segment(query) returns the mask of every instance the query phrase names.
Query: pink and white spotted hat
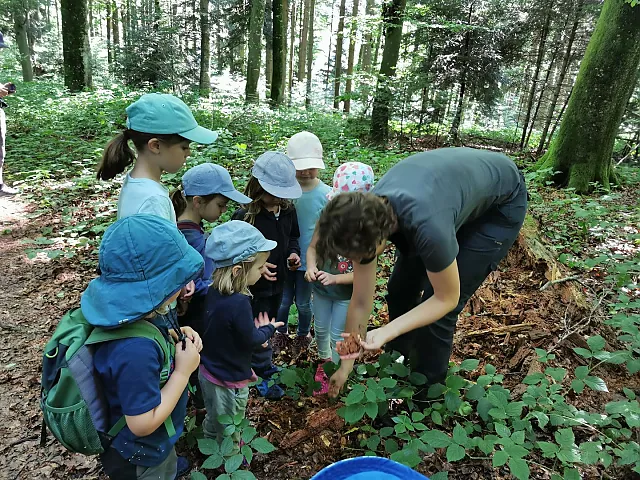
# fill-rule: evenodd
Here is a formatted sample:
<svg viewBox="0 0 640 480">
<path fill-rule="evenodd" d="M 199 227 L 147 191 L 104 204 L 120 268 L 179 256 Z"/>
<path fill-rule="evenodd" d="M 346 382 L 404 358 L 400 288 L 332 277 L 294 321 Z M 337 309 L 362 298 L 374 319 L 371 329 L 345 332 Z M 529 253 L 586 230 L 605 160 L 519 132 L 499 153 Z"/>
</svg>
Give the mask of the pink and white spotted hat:
<svg viewBox="0 0 640 480">
<path fill-rule="evenodd" d="M 360 162 L 348 162 L 338 167 L 334 175 L 332 189 L 326 196 L 330 200 L 338 194 L 344 192 L 368 192 L 373 188 L 374 182 L 374 172 L 370 166 Z"/>
</svg>

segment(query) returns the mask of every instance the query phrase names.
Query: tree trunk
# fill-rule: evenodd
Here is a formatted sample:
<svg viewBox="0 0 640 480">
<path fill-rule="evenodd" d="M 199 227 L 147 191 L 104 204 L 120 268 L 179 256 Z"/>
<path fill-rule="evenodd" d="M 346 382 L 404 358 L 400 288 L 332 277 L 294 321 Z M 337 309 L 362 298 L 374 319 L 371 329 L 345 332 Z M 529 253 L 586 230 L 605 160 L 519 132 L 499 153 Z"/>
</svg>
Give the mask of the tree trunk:
<svg viewBox="0 0 640 480">
<path fill-rule="evenodd" d="M 88 16 L 89 34 L 92 38 L 94 36 L 93 23 L 93 0 L 88 0 L 88 7 L 87 5 L 88 12 Z"/>
<path fill-rule="evenodd" d="M 282 96 L 284 102 L 284 95 L 286 90 L 288 65 L 287 62 L 288 42 L 288 38 L 287 31 L 288 33 L 289 13 L 289 0 L 282 0 L 283 16 L 283 37 L 282 60 L 283 69 L 282 80 Z"/>
<path fill-rule="evenodd" d="M 337 34 L 334 70 L 334 95 L 333 108 L 337 110 L 340 102 L 339 98 L 340 94 L 340 88 L 342 68 L 342 60 L 344 20 L 346 11 L 346 0 L 341 0 L 339 11 L 339 18 Z"/>
<path fill-rule="evenodd" d="M 245 93 L 245 102 L 259 102 L 259 96 L 257 92 L 257 87 L 261 71 L 262 33 L 265 14 L 265 4 L 264 0 L 252 0 L 251 6 L 248 39 L 247 79 Z"/>
<path fill-rule="evenodd" d="M 557 136 L 553 141 L 548 152 L 536 165 L 540 168 L 552 168 L 554 182 L 573 188 L 579 193 L 591 192 L 593 182 L 598 182 L 608 189 L 612 178 L 611 154 L 624 111 L 635 86 L 640 59 L 640 6 L 633 7 L 624 0 L 606 0 L 581 64 L 569 102 Z"/>
<path fill-rule="evenodd" d="M 311 104 L 312 80 L 313 53 L 314 43 L 314 26 L 315 4 L 315 0 L 310 0 L 309 9 L 309 23 L 308 32 L 309 34 L 307 42 L 307 52 L 306 59 L 307 63 L 306 90 L 305 104 L 306 108 L 309 108 Z"/>
<path fill-rule="evenodd" d="M 63 55 L 65 86 L 72 91 L 80 91 L 86 87 L 90 86 L 89 76 L 90 72 L 90 64 L 86 63 L 89 56 L 86 50 L 88 42 L 87 15 L 87 7 L 86 0 L 61 0 L 62 27 L 63 41 Z"/>
<path fill-rule="evenodd" d="M 460 85 L 458 102 L 455 115 L 452 124 L 449 135 L 453 143 L 458 142 L 459 128 L 461 123 L 464 103 L 464 96 L 466 91 L 467 73 L 471 42 L 471 21 L 474 4 L 472 3 L 469 9 L 467 24 L 467 30 L 465 34 L 464 51 L 464 61 L 461 73 Z"/>
<path fill-rule="evenodd" d="M 304 5 L 302 15 L 302 28 L 300 34 L 300 42 L 298 54 L 298 68 L 297 75 L 298 81 L 303 81 L 305 77 L 306 61 L 308 35 L 310 6 L 311 0 L 304 0 Z"/>
<path fill-rule="evenodd" d="M 525 118 L 523 124 L 523 130 L 520 142 L 520 150 L 523 150 L 526 146 L 526 142 L 527 132 L 531 116 L 531 111 L 537 88 L 539 74 L 544 56 L 546 41 L 548 34 L 551 17 L 551 12 L 552 2 L 549 2 L 546 18 L 543 27 L 541 31 L 535 68 L 533 76 L 532 83 L 527 102 Z"/>
<path fill-rule="evenodd" d="M 113 62 L 113 48 L 111 39 L 112 35 L 112 4 L 110 0 L 106 1 L 106 19 L 107 41 L 107 57 L 109 69 L 111 69 Z"/>
<path fill-rule="evenodd" d="M 26 25 L 26 19 L 24 11 L 21 5 L 14 6 L 13 16 L 14 18 L 14 33 L 18 47 L 22 72 L 23 79 L 25 82 L 29 82 L 33 80 L 33 71 L 27 36 Z"/>
<path fill-rule="evenodd" d="M 210 77 L 210 27 L 209 4 L 209 0 L 200 0 L 200 18 L 201 40 L 200 65 L 200 76 L 199 83 L 200 95 L 205 96 L 209 95 L 211 86 Z"/>
<path fill-rule="evenodd" d="M 284 29 L 286 24 L 283 0 L 272 0 L 273 16 L 273 70 L 271 86 L 271 100 L 272 106 L 278 106 L 282 103 L 283 97 L 283 78 L 285 74 L 286 64 L 284 55 L 286 51 L 286 36 Z"/>
<path fill-rule="evenodd" d="M 383 24 L 381 23 L 378 28 L 375 41 L 375 48 L 373 57 L 371 70 L 374 71 L 377 69 L 379 55 L 379 51 L 381 47 L 382 40 L 383 34 Z"/>
<path fill-rule="evenodd" d="M 353 7 L 351 21 L 350 38 L 348 60 L 347 77 L 345 91 L 344 112 L 349 114 L 350 109 L 352 86 L 352 79 L 354 67 L 355 54 L 356 32 L 359 0 L 353 0 Z"/>
<path fill-rule="evenodd" d="M 288 83 L 288 105 L 291 106 L 292 100 L 293 76 L 293 67 L 294 47 L 296 28 L 296 5 L 295 0 L 292 0 L 291 4 L 290 23 L 290 35 L 289 54 L 288 77 L 289 82 Z"/>
<path fill-rule="evenodd" d="M 329 47 L 327 53 L 327 68 L 325 77 L 324 86 L 325 91 L 328 90 L 330 74 L 331 70 L 331 62 L 332 42 L 333 38 L 330 34 L 329 41 Z M 333 33 L 333 28 L 335 0 L 332 0 L 331 8 L 331 12 L 330 27 L 329 31 Z"/>
<path fill-rule="evenodd" d="M 392 2 L 383 4 L 383 22 L 385 26 L 385 42 L 372 113 L 371 134 L 372 138 L 379 142 L 387 141 L 389 134 L 388 124 L 390 115 L 391 91 L 389 85 L 390 81 L 394 77 L 402 40 L 403 17 L 406 4 L 406 0 L 392 0 Z"/>
<path fill-rule="evenodd" d="M 270 93 L 273 73 L 273 9 L 272 0 L 266 0 L 265 7 L 265 15 L 264 30 L 266 50 L 265 57 L 265 66 L 266 88 Z"/>
<path fill-rule="evenodd" d="M 374 6 L 374 0 L 366 0 L 367 33 L 365 34 L 361 50 L 361 63 L 360 70 L 365 72 L 370 73 L 371 69 L 372 61 L 373 37 L 372 33 L 368 24 L 370 19 L 373 14 Z"/>
<path fill-rule="evenodd" d="M 572 49 L 579 23 L 582 16 L 582 12 L 583 0 L 578 0 L 576 7 L 575 17 L 567 42 L 567 46 L 564 55 L 558 78 L 552 96 L 538 147 L 536 153 L 539 156 L 544 148 L 556 105 L 562 89 L 563 84 L 569 65 L 571 58 Z"/>
</svg>

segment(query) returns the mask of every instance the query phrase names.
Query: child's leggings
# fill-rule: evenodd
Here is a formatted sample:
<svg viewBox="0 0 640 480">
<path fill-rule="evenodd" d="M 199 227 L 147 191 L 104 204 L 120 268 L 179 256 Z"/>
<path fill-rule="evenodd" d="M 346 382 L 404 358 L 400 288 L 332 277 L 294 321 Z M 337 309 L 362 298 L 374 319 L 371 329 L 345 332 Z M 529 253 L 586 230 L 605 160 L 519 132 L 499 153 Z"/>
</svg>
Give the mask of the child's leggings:
<svg viewBox="0 0 640 480">
<path fill-rule="evenodd" d="M 218 417 L 225 414 L 233 417 L 238 413 L 245 414 L 248 401 L 249 391 L 249 387 L 239 388 L 228 388 L 217 385 L 211 382 L 199 372 L 199 379 L 207 412 L 203 425 L 204 437 L 216 439 L 219 444 L 224 438 L 223 432 L 226 426 L 222 424 L 218 421 Z M 239 435 L 234 435 L 234 440 L 239 440 Z"/>
<path fill-rule="evenodd" d="M 317 293 L 314 289 L 312 306 L 314 315 L 316 341 L 320 359 L 326 359 L 331 358 L 334 363 L 338 363 L 339 357 L 335 350 L 336 342 L 342 340 L 341 334 L 344 332 L 348 307 L 351 300 L 337 300 L 327 296 Z"/>
</svg>

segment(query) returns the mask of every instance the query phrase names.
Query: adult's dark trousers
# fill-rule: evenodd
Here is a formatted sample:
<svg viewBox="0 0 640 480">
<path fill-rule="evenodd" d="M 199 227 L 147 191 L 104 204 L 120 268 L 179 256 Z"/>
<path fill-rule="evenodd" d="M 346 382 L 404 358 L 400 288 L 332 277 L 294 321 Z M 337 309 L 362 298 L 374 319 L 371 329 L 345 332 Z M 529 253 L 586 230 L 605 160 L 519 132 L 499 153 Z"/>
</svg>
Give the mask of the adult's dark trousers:
<svg viewBox="0 0 640 480">
<path fill-rule="evenodd" d="M 461 227 L 457 233 L 459 252 L 456 258 L 460 280 L 460 295 L 459 302 L 455 309 L 436 322 L 404 334 L 387 344 L 386 349 L 400 351 L 408 360 L 412 370 L 424 374 L 427 378 L 428 384 L 443 383 L 446 377 L 458 316 L 469 299 L 492 271 L 496 270 L 499 263 L 506 255 L 517 238 L 525 217 L 527 206 L 527 193 L 524 179 L 521 175 L 521 185 L 508 202 L 494 207 L 474 221 Z M 397 318 L 431 297 L 434 293 L 422 261 L 417 255 L 407 255 L 397 252 L 394 268 L 388 283 L 388 293 L 387 298 L 390 321 Z"/>
</svg>

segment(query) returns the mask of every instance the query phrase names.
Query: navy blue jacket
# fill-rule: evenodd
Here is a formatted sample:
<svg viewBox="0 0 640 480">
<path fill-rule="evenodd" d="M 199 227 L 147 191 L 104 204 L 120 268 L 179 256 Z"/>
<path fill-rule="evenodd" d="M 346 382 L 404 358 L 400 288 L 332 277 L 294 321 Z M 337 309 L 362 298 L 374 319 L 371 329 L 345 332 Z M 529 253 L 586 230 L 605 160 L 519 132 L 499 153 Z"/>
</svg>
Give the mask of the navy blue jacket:
<svg viewBox="0 0 640 480">
<path fill-rule="evenodd" d="M 251 366 L 252 352 L 273 336 L 275 329 L 271 324 L 259 328 L 255 327 L 250 298 L 246 295 L 237 293 L 228 296 L 223 295 L 214 288 L 209 288 L 205 302 L 205 311 L 203 321 L 203 330 L 200 334 L 203 342 L 203 349 L 201 353 L 201 363 L 213 376 L 222 381 L 235 382 L 246 380 L 252 377 Z"/>
<path fill-rule="evenodd" d="M 201 226 L 191 221 L 178 221 L 177 226 L 186 239 L 190 246 L 200 253 L 204 260 L 204 268 L 199 277 L 194 280 L 195 286 L 194 296 L 202 295 L 203 296 L 207 294 L 213 271 L 213 261 L 205 255 L 205 246 L 208 236 Z"/>
</svg>

